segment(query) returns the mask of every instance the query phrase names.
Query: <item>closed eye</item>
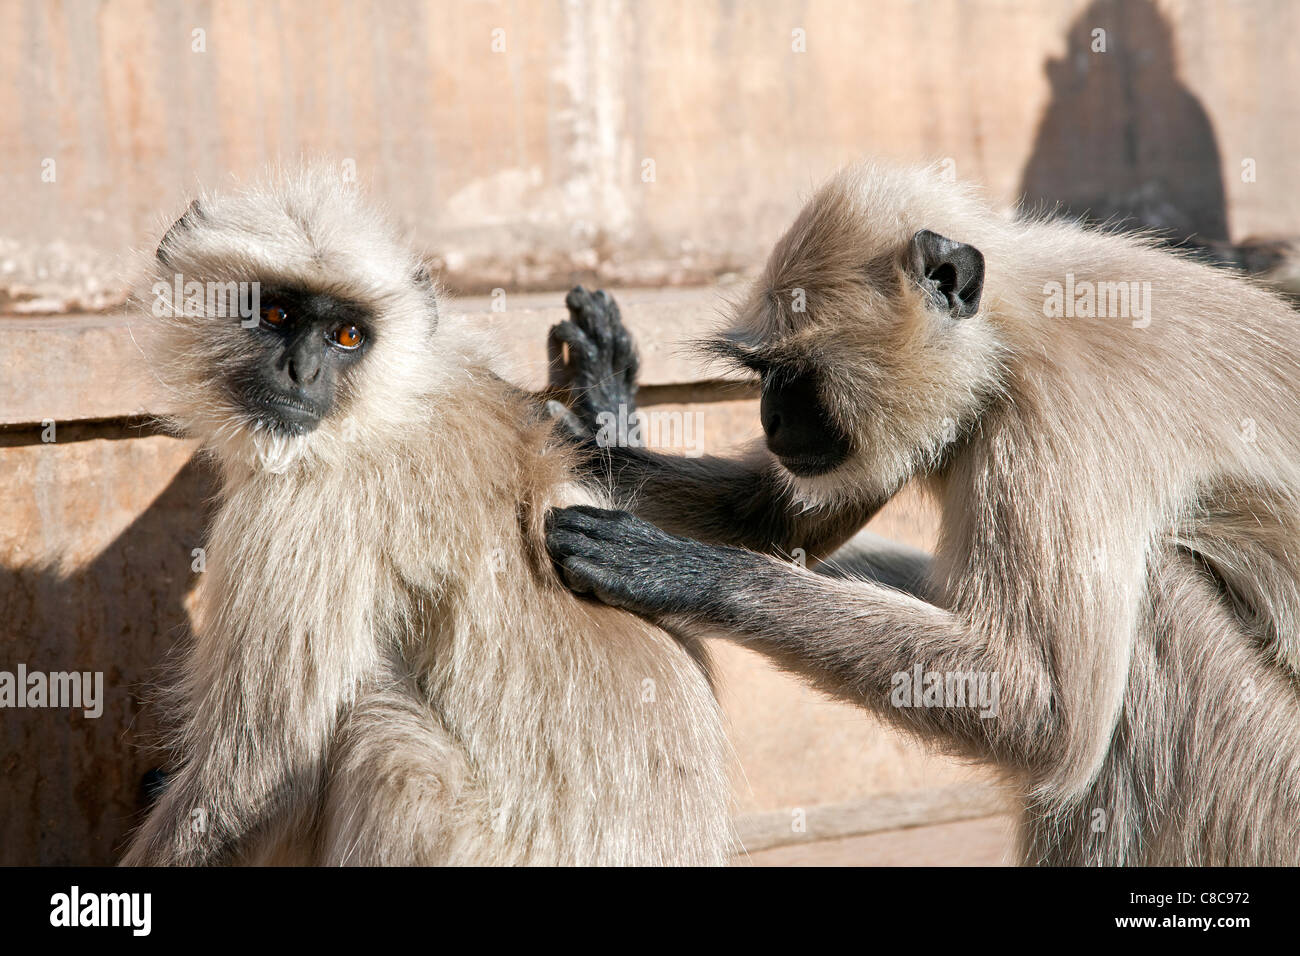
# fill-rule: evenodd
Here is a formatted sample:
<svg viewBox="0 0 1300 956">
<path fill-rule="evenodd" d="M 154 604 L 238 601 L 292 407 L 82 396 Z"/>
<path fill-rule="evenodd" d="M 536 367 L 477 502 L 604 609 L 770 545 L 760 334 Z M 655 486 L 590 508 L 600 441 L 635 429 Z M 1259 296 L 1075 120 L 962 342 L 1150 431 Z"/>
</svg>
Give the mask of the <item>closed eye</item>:
<svg viewBox="0 0 1300 956">
<path fill-rule="evenodd" d="M 700 348 L 703 353 L 726 364 L 750 371 L 760 376 L 770 371 L 774 363 L 757 350 L 727 338 L 708 339 L 700 343 Z"/>
</svg>

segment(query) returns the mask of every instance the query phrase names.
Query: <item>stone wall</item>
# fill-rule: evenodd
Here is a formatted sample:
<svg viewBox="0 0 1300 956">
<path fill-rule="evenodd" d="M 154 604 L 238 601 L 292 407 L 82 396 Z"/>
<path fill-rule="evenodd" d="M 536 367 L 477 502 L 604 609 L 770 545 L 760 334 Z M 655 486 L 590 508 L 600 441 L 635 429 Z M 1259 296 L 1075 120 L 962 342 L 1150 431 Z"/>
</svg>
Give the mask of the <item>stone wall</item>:
<svg viewBox="0 0 1300 956">
<path fill-rule="evenodd" d="M 680 346 L 716 322 L 815 184 L 839 165 L 865 155 L 940 162 L 1004 200 L 1123 219 L 1212 240 L 1294 232 L 1300 209 L 1296 191 L 1300 6 L 1280 0 L 987 0 L 908 0 L 573 2 L 262 2 L 258 0 L 10 0 L 0 17 L 0 325 L 7 347 L 0 352 L 0 666 L 104 671 L 108 704 L 99 720 L 53 710 L 0 712 L 0 863 L 111 862 L 136 810 L 139 775 L 158 759 L 141 748 L 153 731 L 148 686 L 184 627 L 212 479 L 189 445 L 149 426 L 152 403 L 118 306 L 139 249 L 147 253 L 199 185 L 219 187 L 275 161 L 317 154 L 346 161 L 437 267 L 448 287 L 465 294 L 505 291 L 504 314 L 471 297 L 459 305 L 497 328 L 522 384 L 541 384 L 546 328 L 560 313 L 560 290 L 577 281 L 615 286 L 644 351 L 647 408 L 701 414 L 704 448 L 715 453 L 757 434 L 753 393 L 700 367 Z M 988 776 L 927 754 L 855 709 L 823 699 L 745 651 L 720 647 L 721 689 L 738 755 L 737 804 L 768 842 L 794 808 L 831 806 L 808 820 L 881 820 L 915 823 L 974 815 L 971 784 Z M 933 541 L 935 515 L 908 492 L 876 520 L 876 530 L 926 547 Z M 853 808 L 880 796 L 886 809 Z"/>
<path fill-rule="evenodd" d="M 579 277 L 618 285 L 699 282 L 756 264 L 814 185 L 836 167 L 863 156 L 949 163 L 954 174 L 986 184 L 998 199 L 1139 218 L 1211 238 L 1295 231 L 1300 195 L 1291 187 L 1300 150 L 1300 102 L 1291 94 L 1300 76 L 1300 6 L 1283 0 L 836 0 L 728 2 L 721 0 L 570 0 L 563 2 L 280 0 L 11 0 L 0 8 L 0 282 L 0 303 L 31 312 L 98 307 L 119 295 L 131 248 L 146 248 L 199 185 L 219 186 L 274 161 L 315 154 L 350 160 L 457 290 L 563 288 Z"/>
</svg>

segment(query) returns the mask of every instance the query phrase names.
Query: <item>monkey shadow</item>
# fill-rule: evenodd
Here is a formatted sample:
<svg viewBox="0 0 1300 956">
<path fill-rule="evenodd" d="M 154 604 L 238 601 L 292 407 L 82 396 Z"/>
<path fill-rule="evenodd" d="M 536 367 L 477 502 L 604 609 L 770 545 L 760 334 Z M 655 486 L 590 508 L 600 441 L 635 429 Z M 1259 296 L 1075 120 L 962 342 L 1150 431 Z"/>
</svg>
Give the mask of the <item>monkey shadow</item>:
<svg viewBox="0 0 1300 956">
<path fill-rule="evenodd" d="M 1083 221 L 1156 231 L 1168 242 L 1195 248 L 1228 240 L 1228 216 L 1216 132 L 1205 109 L 1178 76 L 1174 30 L 1152 0 L 1095 0 L 1076 17 L 1067 32 L 1065 56 L 1045 63 L 1052 93 L 1021 181 L 1022 208 L 1027 212 L 1052 211 Z"/>
<path fill-rule="evenodd" d="M 0 788 L 0 865 L 93 865 L 114 863 L 145 804 L 140 781 L 145 772 L 163 762 L 162 754 L 146 745 L 158 741 L 157 709 L 147 706 L 150 682 L 156 680 L 169 652 L 187 633 L 186 600 L 196 582 L 191 552 L 202 543 L 217 482 L 209 467 L 192 458 L 153 503 L 89 563 L 68 574 L 48 565 L 0 566 L 0 606 L 7 620 L 6 650 L 0 668 L 13 674 L 20 663 L 30 670 L 103 672 L 102 715 L 90 719 L 81 707 L 0 710 L 0 764 L 5 782 Z"/>
</svg>

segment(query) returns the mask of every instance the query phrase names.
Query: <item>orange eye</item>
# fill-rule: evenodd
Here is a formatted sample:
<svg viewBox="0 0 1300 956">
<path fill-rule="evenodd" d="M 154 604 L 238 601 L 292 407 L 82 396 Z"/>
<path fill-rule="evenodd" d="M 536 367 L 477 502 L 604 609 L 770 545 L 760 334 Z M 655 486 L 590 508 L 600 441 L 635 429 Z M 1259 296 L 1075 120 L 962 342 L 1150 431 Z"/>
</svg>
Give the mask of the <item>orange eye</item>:
<svg viewBox="0 0 1300 956">
<path fill-rule="evenodd" d="M 284 324 L 288 318 L 288 313 L 283 307 L 276 305 L 269 305 L 261 308 L 261 317 L 264 322 L 274 327 L 278 327 Z"/>
<path fill-rule="evenodd" d="M 340 346 L 346 349 L 353 349 L 359 346 L 364 339 L 364 335 L 360 329 L 354 325 L 340 327 L 334 332 L 333 341 Z"/>
</svg>

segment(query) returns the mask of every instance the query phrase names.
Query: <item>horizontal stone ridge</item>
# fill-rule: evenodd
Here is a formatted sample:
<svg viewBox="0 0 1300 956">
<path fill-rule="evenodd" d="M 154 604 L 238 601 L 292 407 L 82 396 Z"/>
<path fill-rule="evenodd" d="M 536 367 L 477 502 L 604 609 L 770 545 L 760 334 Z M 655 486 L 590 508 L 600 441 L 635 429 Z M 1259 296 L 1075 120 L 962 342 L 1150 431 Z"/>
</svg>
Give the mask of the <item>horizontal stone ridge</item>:
<svg viewBox="0 0 1300 956">
<path fill-rule="evenodd" d="M 0 364 L 0 426 L 34 425 L 49 420 L 64 422 L 125 418 L 165 413 L 148 378 L 125 312 L 24 318 L 0 317 L 9 342 Z M 679 386 L 743 378 L 732 370 L 709 365 L 689 347 L 692 341 L 706 336 L 727 321 L 728 300 L 736 298 L 735 286 L 689 288 L 609 290 L 618 298 L 625 322 L 636 337 L 641 354 L 640 383 L 646 387 Z M 480 317 L 501 346 L 512 379 L 528 389 L 544 386 L 547 375 L 546 339 L 549 328 L 566 317 L 562 292 L 460 298 L 448 300 L 451 313 Z"/>
</svg>

